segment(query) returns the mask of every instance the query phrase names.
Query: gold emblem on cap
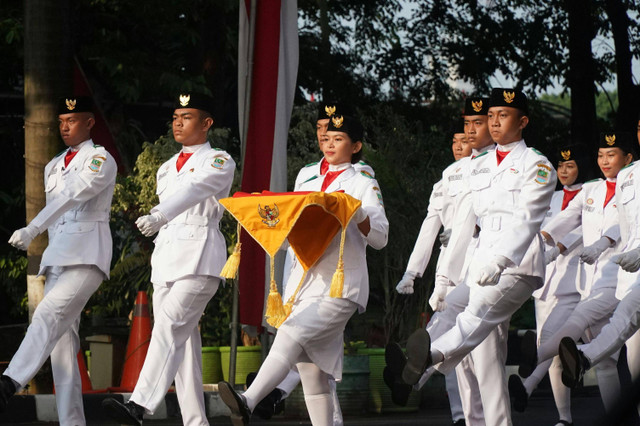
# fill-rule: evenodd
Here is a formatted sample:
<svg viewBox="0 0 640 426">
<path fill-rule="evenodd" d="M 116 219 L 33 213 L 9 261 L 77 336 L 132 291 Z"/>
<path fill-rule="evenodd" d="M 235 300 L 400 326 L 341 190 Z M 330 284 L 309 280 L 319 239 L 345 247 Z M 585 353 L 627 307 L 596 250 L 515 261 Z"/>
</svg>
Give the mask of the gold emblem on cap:
<svg viewBox="0 0 640 426">
<path fill-rule="evenodd" d="M 611 146 L 615 144 L 616 136 L 614 135 L 605 135 L 605 140 L 607 145 Z"/>
<path fill-rule="evenodd" d="M 344 118 L 343 116 L 335 116 L 331 118 L 333 125 L 337 128 L 341 128 L 343 124 Z"/>
<path fill-rule="evenodd" d="M 475 112 L 480 112 L 482 109 L 483 104 L 482 100 L 478 100 L 480 101 L 471 101 L 471 103 L 472 107 Z"/>
<path fill-rule="evenodd" d="M 503 93 L 504 101 L 509 104 L 513 102 L 515 97 L 515 92 L 511 92 L 503 91 Z"/>
<path fill-rule="evenodd" d="M 66 99 L 65 102 L 67 109 L 71 111 L 75 109 L 76 107 L 77 100 L 75 99 Z"/>
<path fill-rule="evenodd" d="M 568 161 L 571 157 L 571 151 L 569 150 L 565 150 L 567 151 L 561 151 L 560 153 L 564 161 Z"/>
<path fill-rule="evenodd" d="M 327 106 L 329 105 L 325 106 L 325 111 L 328 117 L 332 117 L 335 114 L 336 110 L 336 106 Z"/>
<path fill-rule="evenodd" d="M 180 95 L 179 97 L 179 101 L 181 106 L 185 107 L 189 104 L 190 100 L 190 95 Z"/>
</svg>

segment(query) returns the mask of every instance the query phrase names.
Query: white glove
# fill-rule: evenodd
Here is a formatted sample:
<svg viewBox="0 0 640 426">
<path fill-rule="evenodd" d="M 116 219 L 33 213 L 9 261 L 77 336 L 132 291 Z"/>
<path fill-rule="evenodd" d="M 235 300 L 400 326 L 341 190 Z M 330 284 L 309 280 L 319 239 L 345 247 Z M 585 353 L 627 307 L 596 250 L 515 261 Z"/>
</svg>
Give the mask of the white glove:
<svg viewBox="0 0 640 426">
<path fill-rule="evenodd" d="M 437 274 L 433 292 L 429 300 L 429 304 L 434 312 L 440 312 L 445 310 L 447 306 L 445 299 L 448 292 L 449 281 L 446 277 L 441 275 L 438 275 Z"/>
<path fill-rule="evenodd" d="M 367 212 L 361 207 L 353 214 L 352 220 L 357 224 L 359 224 L 363 222 L 368 216 Z"/>
<path fill-rule="evenodd" d="M 451 228 L 447 228 L 449 229 L 445 229 L 439 234 L 439 238 L 441 245 L 446 248 L 448 244 L 451 236 L 452 231 Z"/>
<path fill-rule="evenodd" d="M 399 283 L 398 283 L 396 287 L 396 291 L 400 294 L 404 294 L 406 295 L 414 293 L 414 281 L 416 277 L 416 273 L 410 271 L 406 271 L 403 276 Z"/>
<path fill-rule="evenodd" d="M 15 231 L 12 235 L 8 242 L 13 246 L 18 249 L 26 251 L 28 247 L 34 238 L 38 236 L 40 232 L 35 226 L 29 225 L 28 226 Z"/>
<path fill-rule="evenodd" d="M 544 256 L 544 260 L 546 266 L 556 260 L 560 253 L 559 247 L 555 246 L 545 251 Z"/>
<path fill-rule="evenodd" d="M 637 272 L 640 268 L 640 247 L 626 252 L 617 254 L 611 257 L 611 259 L 614 263 L 619 264 L 622 269 L 628 272 Z"/>
<path fill-rule="evenodd" d="M 480 286 L 493 285 L 497 284 L 504 269 L 506 269 L 508 263 L 508 259 L 502 256 L 496 256 L 493 260 L 486 264 L 478 273 L 474 282 Z"/>
<path fill-rule="evenodd" d="M 138 228 L 143 235 L 148 237 L 153 235 L 159 231 L 162 226 L 168 222 L 165 216 L 160 212 L 155 212 L 151 214 L 139 217 L 135 223 Z"/>
<path fill-rule="evenodd" d="M 611 241 L 607 237 L 603 237 L 590 246 L 584 247 L 579 256 L 582 261 L 588 264 L 593 264 L 604 251 L 612 246 Z"/>
</svg>

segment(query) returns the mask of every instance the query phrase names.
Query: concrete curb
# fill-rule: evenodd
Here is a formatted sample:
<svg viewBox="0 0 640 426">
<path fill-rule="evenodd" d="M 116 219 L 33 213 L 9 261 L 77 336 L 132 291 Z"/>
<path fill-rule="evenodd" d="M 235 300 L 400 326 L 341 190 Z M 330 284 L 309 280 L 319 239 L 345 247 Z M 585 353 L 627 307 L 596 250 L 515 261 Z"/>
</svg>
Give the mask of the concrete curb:
<svg viewBox="0 0 640 426">
<path fill-rule="evenodd" d="M 17 395 L 11 398 L 8 404 L 7 409 L 0 417 L 0 424 L 12 424 L 42 421 L 47 422 L 58 422 L 58 416 L 54 394 L 39 394 L 37 395 Z M 87 424 L 104 423 L 108 421 L 101 405 L 103 400 L 107 398 L 116 398 L 123 402 L 129 399 L 131 393 L 94 393 L 82 395 Z M 163 402 L 157 409 L 153 415 L 145 415 L 145 419 L 154 420 L 161 420 L 179 417 L 180 412 L 176 394 L 172 392 L 166 395 Z M 230 411 L 220 398 L 217 391 L 204 391 L 206 411 L 209 418 L 230 415 Z"/>
</svg>

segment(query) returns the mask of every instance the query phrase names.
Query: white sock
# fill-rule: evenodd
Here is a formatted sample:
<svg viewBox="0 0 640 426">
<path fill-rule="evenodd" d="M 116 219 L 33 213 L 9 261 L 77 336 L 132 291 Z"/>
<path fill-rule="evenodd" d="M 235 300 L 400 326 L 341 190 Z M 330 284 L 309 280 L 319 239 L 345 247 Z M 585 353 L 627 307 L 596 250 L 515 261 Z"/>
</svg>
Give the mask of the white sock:
<svg viewBox="0 0 640 426">
<path fill-rule="evenodd" d="M 333 402 L 330 393 L 324 393 L 326 394 L 305 395 L 305 401 L 311 422 L 313 426 L 333 426 Z"/>
<path fill-rule="evenodd" d="M 571 406 L 571 389 L 565 386 L 562 382 L 562 367 L 558 356 L 555 356 L 549 370 L 549 375 L 556 407 L 559 415 L 559 420 L 565 420 L 572 423 Z"/>
</svg>

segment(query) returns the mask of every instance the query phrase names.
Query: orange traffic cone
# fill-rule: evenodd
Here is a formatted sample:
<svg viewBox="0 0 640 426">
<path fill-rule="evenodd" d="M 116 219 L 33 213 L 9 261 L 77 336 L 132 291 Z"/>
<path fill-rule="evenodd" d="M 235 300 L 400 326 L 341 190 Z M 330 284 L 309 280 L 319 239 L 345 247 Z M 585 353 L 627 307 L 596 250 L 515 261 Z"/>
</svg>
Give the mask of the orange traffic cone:
<svg viewBox="0 0 640 426">
<path fill-rule="evenodd" d="M 120 386 L 116 388 L 109 388 L 110 391 L 121 392 L 131 392 L 134 388 L 136 384 L 148 350 L 151 337 L 151 323 L 149 311 L 147 294 L 143 291 L 139 291 L 137 295 L 133 313 L 133 321 L 127 347 L 122 376 Z"/>
</svg>

